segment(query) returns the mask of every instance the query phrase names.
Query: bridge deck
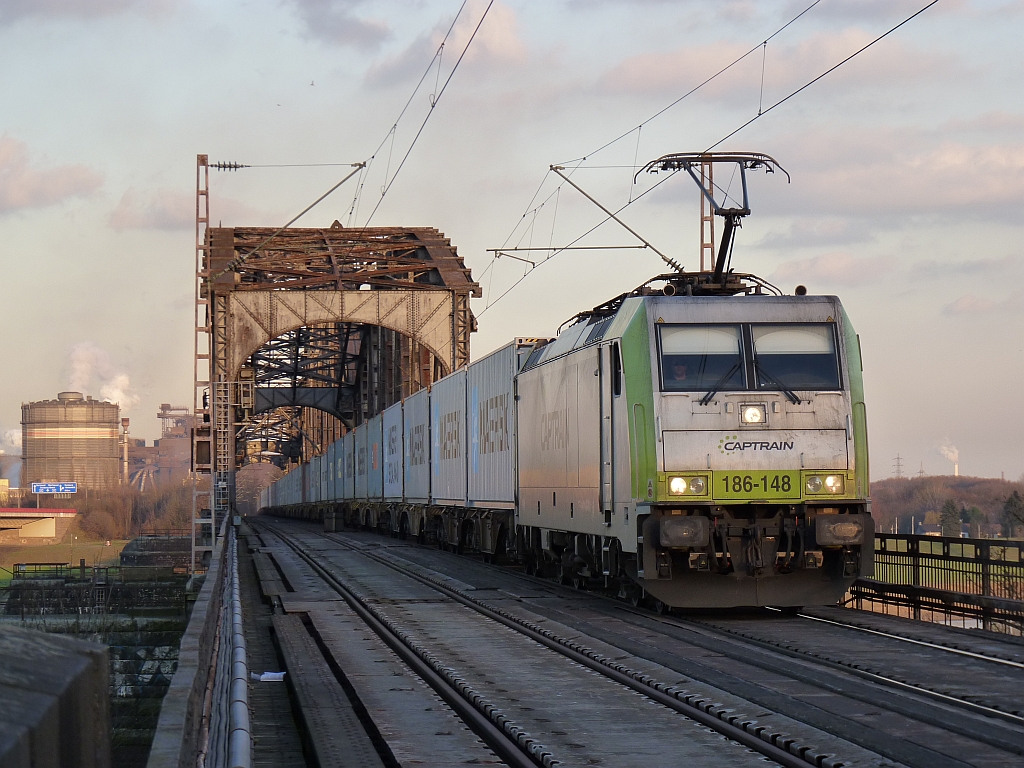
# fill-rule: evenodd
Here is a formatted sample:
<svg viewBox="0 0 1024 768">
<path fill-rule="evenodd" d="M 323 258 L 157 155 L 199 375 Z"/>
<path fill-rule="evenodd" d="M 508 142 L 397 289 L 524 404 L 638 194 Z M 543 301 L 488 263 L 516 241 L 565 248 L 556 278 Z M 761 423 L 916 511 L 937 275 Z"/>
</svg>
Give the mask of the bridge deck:
<svg viewBox="0 0 1024 768">
<path fill-rule="evenodd" d="M 813 609 L 795 617 L 759 611 L 660 616 L 467 558 L 365 534 L 324 535 L 314 525 L 256 518 L 251 559 L 241 561 L 254 596 L 258 578 L 266 603 L 244 598 L 266 638 L 272 624 L 292 681 L 292 699 L 281 683 L 252 683 L 256 765 L 303 765 L 299 732 L 320 765 L 342 765 L 337 756 L 356 756 L 356 765 L 500 764 L 510 758 L 426 675 L 382 640 L 386 634 L 360 611 L 370 609 L 397 633 L 408 638 L 480 701 L 519 728 L 519 739 L 540 745 L 534 759 L 570 765 L 644 765 L 670 754 L 700 765 L 764 764 L 765 758 L 656 703 L 656 692 L 631 691 L 517 633 L 511 620 L 539 628 L 562 642 L 629 669 L 631 675 L 772 746 L 774 761 L 793 766 L 1017 766 L 1024 754 L 1024 642 L 986 632 L 958 630 L 845 608 Z M 460 601 L 460 595 L 510 617 L 506 627 Z M 250 669 L 259 672 L 258 638 L 252 638 Z"/>
</svg>

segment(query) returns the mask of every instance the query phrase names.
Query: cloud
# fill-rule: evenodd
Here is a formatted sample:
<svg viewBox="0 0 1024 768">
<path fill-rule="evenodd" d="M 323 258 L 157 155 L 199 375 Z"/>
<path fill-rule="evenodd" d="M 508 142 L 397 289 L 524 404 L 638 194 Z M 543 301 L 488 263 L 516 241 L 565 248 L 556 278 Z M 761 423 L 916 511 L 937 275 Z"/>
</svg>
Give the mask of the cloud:
<svg viewBox="0 0 1024 768">
<path fill-rule="evenodd" d="M 815 18 L 826 20 L 884 22 L 902 20 L 919 10 L 925 4 L 918 0 L 854 0 L 853 2 L 823 3 L 814 10 Z M 929 14 L 961 10 L 965 4 L 962 0 L 949 0 L 928 11 Z M 787 9 L 794 15 L 805 8 L 807 4 L 804 0 L 793 0 Z"/>
<path fill-rule="evenodd" d="M 818 33 L 792 44 L 775 43 L 753 53 L 700 90 L 701 97 L 737 106 L 756 105 L 760 99 L 763 65 L 763 102 L 766 107 L 823 72 L 872 40 L 875 35 L 859 28 L 849 28 L 838 32 Z M 723 41 L 718 41 L 702 46 L 691 46 L 668 52 L 640 54 L 623 60 L 600 78 L 600 85 L 612 92 L 642 92 L 669 95 L 681 95 L 749 50 L 749 46 Z M 833 92 L 866 86 L 891 87 L 893 82 L 947 81 L 956 71 L 954 57 L 920 50 L 900 40 L 890 40 L 830 74 L 820 87 Z"/>
<path fill-rule="evenodd" d="M 124 194 L 118 204 L 108 217 L 108 224 L 117 231 L 137 230 L 187 231 L 195 228 L 195 195 L 175 189 L 158 189 L 141 191 L 131 186 Z M 263 211 L 231 198 L 216 196 L 211 201 L 211 223 L 215 226 L 238 226 L 246 224 L 265 226 L 268 220 L 276 221 L 282 216 Z"/>
<path fill-rule="evenodd" d="M 179 0 L 1 0 L 0 5 L 0 25 L 9 24 L 21 19 L 34 17 L 51 18 L 67 17 L 82 18 L 96 18 L 137 10 L 150 15 L 161 15 L 181 4 Z"/>
<path fill-rule="evenodd" d="M 884 217 L 891 222 L 908 215 L 953 214 L 957 216 L 1016 221 L 1024 204 L 1024 140 L 1019 135 L 1000 141 L 981 142 L 943 130 L 871 125 L 828 129 L 804 124 L 798 129 L 775 138 L 772 152 L 790 171 L 794 180 L 786 193 L 765 199 L 764 207 L 774 213 L 826 213 L 837 216 L 873 216 L 876 224 Z M 785 158 L 796 158 L 796 162 L 787 163 Z"/>
<path fill-rule="evenodd" d="M 129 411 L 140 403 L 140 398 L 132 390 L 129 376 L 122 371 L 117 370 L 108 352 L 94 342 L 85 341 L 74 345 L 71 350 L 70 359 L 71 371 L 69 377 L 70 390 L 88 393 L 97 388 L 102 399 L 118 403 L 123 411 Z"/>
<path fill-rule="evenodd" d="M 1001 301 L 986 297 L 980 297 L 974 294 L 967 294 L 942 307 L 942 314 L 953 317 L 962 316 L 976 316 L 994 313 L 1005 313 L 1018 314 L 1024 311 L 1024 298 L 1017 296 L 1013 296 Z"/>
<path fill-rule="evenodd" d="M 517 17 L 511 8 L 496 2 L 488 13 L 462 63 L 471 63 L 478 69 L 482 66 L 505 66 L 526 61 L 528 57 L 527 47 L 520 36 Z M 366 83 L 372 86 L 384 86 L 396 84 L 421 75 L 425 66 L 437 52 L 452 22 L 446 20 L 435 27 L 430 33 L 417 38 L 399 54 L 371 67 L 366 76 Z M 447 65 L 441 76 L 442 82 L 469 41 L 486 7 L 482 0 L 468 1 L 445 45 L 442 62 Z"/>
<path fill-rule="evenodd" d="M 108 220 L 111 227 L 116 230 L 141 229 L 174 230 L 187 230 L 195 227 L 195 199 L 193 195 L 173 190 L 155 190 L 142 194 L 133 187 L 125 192 L 117 206 L 110 214 Z"/>
<path fill-rule="evenodd" d="M 873 241 L 874 237 L 868 228 L 858 223 L 843 219 L 825 218 L 826 219 L 803 220 L 792 223 L 788 230 L 780 232 L 772 231 L 767 233 L 754 245 L 767 248 L 793 248 L 830 245 L 845 245 Z"/>
<path fill-rule="evenodd" d="M 7 136 L 0 136 L 0 214 L 23 209 L 38 208 L 54 205 L 70 198 L 88 196 L 101 185 L 102 177 L 95 171 L 83 165 L 71 165 L 48 169 L 36 169 L 30 164 L 27 145 L 23 142 Z"/>
<path fill-rule="evenodd" d="M 933 260 L 926 260 L 915 263 L 909 268 L 909 275 L 914 282 L 926 279 L 940 279 L 947 280 L 951 278 L 1000 276 L 1005 277 L 1021 270 L 1024 266 L 1024 256 L 1016 255 L 1011 255 L 999 258 L 990 258 L 974 259 L 951 262 L 941 262 Z"/>
<path fill-rule="evenodd" d="M 856 286 L 874 282 L 893 270 L 895 266 L 894 259 L 886 256 L 872 257 L 857 257 L 841 252 L 824 254 L 807 259 L 787 261 L 780 265 L 771 276 L 771 281 L 775 284 L 801 283 L 810 284 L 814 293 L 816 284 L 829 288 L 836 286 Z"/>
<path fill-rule="evenodd" d="M 360 17 L 353 12 L 360 6 L 365 4 L 364 0 L 288 0 L 288 4 L 294 7 L 298 15 L 305 25 L 308 37 L 333 44 L 346 45 L 364 49 L 375 49 L 392 34 L 390 28 L 384 20 Z"/>
</svg>

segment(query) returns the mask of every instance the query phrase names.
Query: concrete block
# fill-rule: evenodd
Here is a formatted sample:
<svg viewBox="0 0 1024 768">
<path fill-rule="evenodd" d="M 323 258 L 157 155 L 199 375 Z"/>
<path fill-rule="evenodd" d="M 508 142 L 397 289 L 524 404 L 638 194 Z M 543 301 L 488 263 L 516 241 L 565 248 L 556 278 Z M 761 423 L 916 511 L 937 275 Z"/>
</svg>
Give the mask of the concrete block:
<svg viewBox="0 0 1024 768">
<path fill-rule="evenodd" d="M 8 625 L 0 628 L 0 746 L 0 765 L 16 765 L 27 746 L 28 758 L 33 766 L 59 766 L 63 768 L 108 768 L 110 764 L 109 658 L 106 646 L 57 635 L 38 632 Z"/>
</svg>

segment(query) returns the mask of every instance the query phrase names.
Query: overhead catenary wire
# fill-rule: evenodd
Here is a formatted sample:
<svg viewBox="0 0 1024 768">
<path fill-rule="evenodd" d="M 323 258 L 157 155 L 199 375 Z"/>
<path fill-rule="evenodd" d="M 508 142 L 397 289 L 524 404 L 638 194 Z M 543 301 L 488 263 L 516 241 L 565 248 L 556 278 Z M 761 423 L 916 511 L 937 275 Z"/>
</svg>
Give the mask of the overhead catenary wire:
<svg viewBox="0 0 1024 768">
<path fill-rule="evenodd" d="M 215 279 L 236 268 L 262 249 L 269 242 L 328 197 L 356 174 L 360 174 L 361 178 L 356 190 L 350 210 L 350 216 L 357 215 L 360 191 L 365 181 L 366 172 L 379 151 L 394 134 L 399 124 L 434 65 L 434 61 L 439 61 L 445 45 L 465 7 L 468 0 L 463 0 L 437 51 L 420 78 L 389 131 L 368 160 L 357 163 L 339 164 L 328 163 L 318 164 L 284 164 L 244 165 L 237 163 L 220 163 L 213 166 L 225 170 L 234 170 L 251 167 L 307 167 L 337 165 L 348 165 L 354 169 L 326 192 L 250 251 L 231 260 L 226 268 L 210 278 Z M 468 49 L 488 12 L 493 4 L 491 0 L 448 78 L 445 82 L 446 88 L 460 62 Z M 413 142 L 402 161 L 404 163 L 420 135 L 440 96 L 431 99 L 431 107 Z M 391 184 L 388 183 L 374 209 L 375 213 Z"/>
<path fill-rule="evenodd" d="M 558 164 L 566 165 L 587 159 L 620 141 L 673 108 L 757 51 L 819 4 L 823 0 L 816 0 L 801 11 L 763 40 L 703 81 L 634 127 L 583 156 Z"/>
<path fill-rule="evenodd" d="M 808 88 L 897 30 L 939 2 L 939 0 L 933 0 L 920 9 L 842 60 L 778 101 L 773 104 L 745 122 L 737 128 L 708 147 L 704 152 L 709 152 L 766 114 Z"/>
<path fill-rule="evenodd" d="M 613 216 L 607 216 L 570 242 L 565 246 L 558 247 L 546 258 L 539 262 L 535 268 L 529 270 L 499 296 L 484 307 L 476 317 L 481 316 L 491 307 L 507 295 L 531 274 L 564 250 L 574 245 L 606 223 L 612 220 Z M 667 181 L 675 176 L 678 170 L 674 170 L 635 198 L 613 212 L 616 216 L 628 207 L 635 203 Z"/>
<path fill-rule="evenodd" d="M 573 166 L 569 172 L 570 176 L 579 170 L 587 170 L 601 168 L 614 168 L 619 166 L 582 166 L 586 160 L 613 145 L 637 131 L 637 153 L 639 148 L 639 133 L 644 126 L 661 116 L 744 60 L 784 31 L 819 4 L 822 0 L 815 0 L 753 47 L 670 103 L 653 114 L 634 127 L 583 156 L 556 164 L 562 166 Z M 558 184 L 555 189 L 539 206 L 533 207 L 552 172 L 550 168 L 545 174 L 521 216 L 503 243 L 505 247 L 530 213 L 540 211 L 560 190 L 565 181 Z M 496 264 L 493 257 L 485 269 L 484 275 Z M 632 186 L 631 184 L 627 205 L 634 203 Z M 494 304 L 487 303 L 487 309 Z M 633 171 L 637 161 L 634 159 Z M 507 295 L 507 291 L 501 295 Z M 644 193 L 636 198 L 642 197 Z"/>
<path fill-rule="evenodd" d="M 494 0 L 490 0 L 466 44 L 441 88 L 431 101 L 430 107 L 411 143 L 391 179 L 384 188 L 380 198 L 362 226 L 366 227 L 373 218 L 416 145 L 441 98 L 445 92 L 469 49 L 494 3 Z"/>
<path fill-rule="evenodd" d="M 786 102 L 836 70 L 883 39 L 902 27 L 938 3 L 940 0 L 933 0 L 891 28 L 800 87 L 762 111 L 760 103 L 757 114 L 703 151 L 709 152 L 769 112 Z M 817 0 L 763 41 L 718 72 L 639 125 L 600 147 L 587 155 L 572 161 L 578 163 L 576 170 L 589 157 L 619 141 L 677 104 L 691 94 L 763 46 L 766 51 L 766 43 L 818 4 Z M 494 300 L 488 302 L 481 314 L 503 298 L 534 270 L 530 270 Z M 663 182 L 659 183 L 636 198 L 629 201 L 617 213 L 638 200 Z M 561 251 L 557 251 L 539 264 L 544 263 Z M 764 59 L 762 65 L 762 97 L 763 93 Z M 593 231 L 595 227 L 587 231 L 582 237 Z M 612 217 L 601 222 L 602 225 Z M 534 195 L 535 199 L 540 190 Z M 731 250 L 729 257 L 731 263 Z"/>
</svg>

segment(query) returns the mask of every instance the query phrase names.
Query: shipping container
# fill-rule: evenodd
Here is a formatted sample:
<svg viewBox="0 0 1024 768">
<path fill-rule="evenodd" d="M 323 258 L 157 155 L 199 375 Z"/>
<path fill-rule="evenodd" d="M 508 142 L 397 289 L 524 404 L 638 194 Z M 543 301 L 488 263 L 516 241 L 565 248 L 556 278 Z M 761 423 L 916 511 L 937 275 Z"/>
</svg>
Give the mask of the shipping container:
<svg viewBox="0 0 1024 768">
<path fill-rule="evenodd" d="M 334 466 L 337 442 L 332 442 L 328 447 L 325 456 L 325 468 L 327 476 L 326 483 L 326 491 L 325 500 L 330 501 L 335 498 L 335 479 Z"/>
<path fill-rule="evenodd" d="M 313 456 L 310 462 L 311 475 L 310 484 L 311 494 L 309 500 L 312 502 L 317 502 L 321 500 L 322 461 L 322 456 Z"/>
<path fill-rule="evenodd" d="M 319 501 L 323 502 L 329 500 L 328 483 L 330 475 L 330 466 L 327 453 L 326 452 L 320 456 L 319 471 L 320 482 L 319 487 Z"/>
<path fill-rule="evenodd" d="M 431 493 L 433 504 L 465 505 L 466 497 L 466 474 L 467 434 L 465 413 L 466 409 L 466 369 L 462 369 L 434 383 L 430 392 L 431 410 L 431 470 L 432 474 Z"/>
<path fill-rule="evenodd" d="M 344 465 L 343 498 L 347 500 L 355 499 L 356 450 L 355 439 L 355 431 L 351 431 L 343 437 L 344 451 Z"/>
<path fill-rule="evenodd" d="M 469 423 L 468 456 L 468 505 L 495 508 L 513 508 L 515 500 L 514 466 L 513 382 L 518 362 L 518 342 L 513 342 L 470 365 L 467 370 L 467 419 Z"/>
<path fill-rule="evenodd" d="M 367 498 L 378 500 L 383 499 L 383 420 L 381 415 L 377 415 L 367 421 L 368 464 Z"/>
<path fill-rule="evenodd" d="M 430 494 L 430 427 L 429 390 L 423 389 L 405 399 L 403 407 L 404 479 L 405 498 L 407 502 L 425 504 L 429 502 Z"/>
<path fill-rule="evenodd" d="M 355 468 L 354 499 L 359 500 L 365 500 L 367 496 L 368 462 L 367 423 L 363 423 L 355 429 Z"/>
<path fill-rule="evenodd" d="M 383 428 L 384 470 L 383 486 L 385 499 L 392 501 L 401 501 L 403 497 L 403 409 L 401 401 L 386 409 L 383 413 Z"/>
<path fill-rule="evenodd" d="M 344 492 L 344 438 L 342 437 L 335 441 L 334 446 L 334 453 L 332 463 L 332 473 L 333 481 L 331 498 L 333 502 L 343 498 Z"/>
</svg>

